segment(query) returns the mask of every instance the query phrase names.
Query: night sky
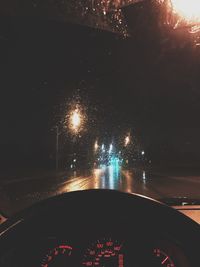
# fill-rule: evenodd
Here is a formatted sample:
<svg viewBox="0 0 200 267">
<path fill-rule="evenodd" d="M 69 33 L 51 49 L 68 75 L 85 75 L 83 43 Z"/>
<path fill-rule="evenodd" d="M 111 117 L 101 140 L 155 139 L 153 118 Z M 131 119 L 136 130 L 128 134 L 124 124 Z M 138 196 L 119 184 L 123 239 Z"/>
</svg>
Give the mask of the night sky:
<svg viewBox="0 0 200 267">
<path fill-rule="evenodd" d="M 144 25 L 132 32 L 132 37 L 127 38 L 113 33 L 71 23 L 48 19 L 21 17 L 1 17 L 0 28 L 0 68 L 1 104 L 0 159 L 3 167 L 16 166 L 46 167 L 52 164 L 55 151 L 55 133 L 52 128 L 61 121 L 67 109 L 70 99 L 78 95 L 81 101 L 87 108 L 88 117 L 87 130 L 82 139 L 87 151 L 88 144 L 92 145 L 96 135 L 107 142 L 131 130 L 150 159 L 157 161 L 198 162 L 200 158 L 200 125 L 199 121 L 200 109 L 200 100 L 199 49 L 193 47 L 190 42 L 180 39 L 169 39 L 165 38 L 158 27 L 154 26 L 145 31 Z M 63 134 L 61 138 L 62 149 L 66 154 L 70 146 L 70 137 Z M 130 9 L 125 15 L 130 16 Z"/>
</svg>

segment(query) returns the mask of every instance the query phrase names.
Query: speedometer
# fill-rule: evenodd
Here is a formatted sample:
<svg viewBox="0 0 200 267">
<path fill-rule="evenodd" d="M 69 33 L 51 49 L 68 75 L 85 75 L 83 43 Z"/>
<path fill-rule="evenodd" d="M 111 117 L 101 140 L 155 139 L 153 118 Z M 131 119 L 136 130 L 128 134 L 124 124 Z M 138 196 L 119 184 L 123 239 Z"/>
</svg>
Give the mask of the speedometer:
<svg viewBox="0 0 200 267">
<path fill-rule="evenodd" d="M 49 251 L 45 256 L 42 261 L 41 267 L 59 267 L 57 266 L 64 267 L 71 267 L 71 259 L 72 247 L 66 244 L 61 244 L 57 246 Z"/>
<path fill-rule="evenodd" d="M 98 240 L 89 247 L 85 253 L 84 258 L 82 262 L 82 265 L 88 267 L 94 267 L 92 266 L 99 267 L 107 267 L 111 266 L 120 267 L 124 267 L 124 262 L 123 243 L 116 240 L 113 240 L 110 238 L 106 239 L 102 239 Z"/>
<path fill-rule="evenodd" d="M 155 266 L 170 267 L 175 267 L 175 265 L 173 261 L 172 260 L 169 255 L 168 255 L 163 251 L 157 248 L 153 250 L 155 251 L 154 252 L 155 260 L 157 265 Z"/>
</svg>

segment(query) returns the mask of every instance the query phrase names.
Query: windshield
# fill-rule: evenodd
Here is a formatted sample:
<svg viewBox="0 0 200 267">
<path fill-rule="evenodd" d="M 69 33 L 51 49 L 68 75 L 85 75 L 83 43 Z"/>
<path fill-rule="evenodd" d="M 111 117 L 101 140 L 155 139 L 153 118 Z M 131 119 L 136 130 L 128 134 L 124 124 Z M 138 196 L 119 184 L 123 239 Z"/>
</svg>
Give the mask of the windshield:
<svg viewBox="0 0 200 267">
<path fill-rule="evenodd" d="M 189 11 L 176 0 L 170 1 L 94 1 L 67 1 L 68 3 L 56 1 L 49 4 L 38 1 L 17 1 L 22 3 L 16 6 L 10 0 L 8 6 L 4 3 L 1 8 L 0 39 L 1 107 L 0 156 L 0 209 L 6 213 L 11 214 L 42 199 L 69 191 L 93 188 L 107 188 L 142 194 L 159 200 L 198 199 L 200 190 L 200 124 L 199 120 L 200 108 L 200 77 L 199 72 L 200 60 L 198 12 L 200 8 L 199 4 Z"/>
</svg>

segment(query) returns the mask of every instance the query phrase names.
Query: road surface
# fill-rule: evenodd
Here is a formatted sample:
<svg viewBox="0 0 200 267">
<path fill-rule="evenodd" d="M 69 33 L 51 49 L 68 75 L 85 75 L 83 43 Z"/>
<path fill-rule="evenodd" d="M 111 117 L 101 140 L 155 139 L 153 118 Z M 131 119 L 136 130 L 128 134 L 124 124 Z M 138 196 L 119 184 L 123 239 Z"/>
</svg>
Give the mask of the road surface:
<svg viewBox="0 0 200 267">
<path fill-rule="evenodd" d="M 176 197 L 200 198 L 200 176 L 193 176 L 171 175 L 158 173 L 154 173 L 143 170 L 126 170 L 110 166 L 99 169 L 95 169 L 80 176 L 77 172 L 70 176 L 62 174 L 54 176 L 38 177 L 25 177 L 21 179 L 5 180 L 0 183 L 0 210 L 9 215 L 11 215 L 28 206 L 43 199 L 70 191 L 101 188 L 121 190 L 122 191 L 136 193 L 151 197 L 157 199 Z"/>
</svg>

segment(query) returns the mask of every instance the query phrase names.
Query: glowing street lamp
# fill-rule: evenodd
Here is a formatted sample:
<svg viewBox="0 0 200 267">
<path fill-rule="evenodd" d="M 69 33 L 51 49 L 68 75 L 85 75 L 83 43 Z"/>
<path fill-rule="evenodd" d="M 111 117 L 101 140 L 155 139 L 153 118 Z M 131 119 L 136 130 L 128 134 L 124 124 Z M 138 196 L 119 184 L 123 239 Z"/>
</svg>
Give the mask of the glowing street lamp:
<svg viewBox="0 0 200 267">
<path fill-rule="evenodd" d="M 95 141 L 94 147 L 95 153 L 97 151 L 99 146 L 98 147 L 98 143 L 99 142 Z"/>
<path fill-rule="evenodd" d="M 113 145 L 111 143 L 109 149 L 109 154 L 111 154 L 113 149 Z"/>
<path fill-rule="evenodd" d="M 78 134 L 83 128 L 84 120 L 85 118 L 82 112 L 80 107 L 79 106 L 75 106 L 75 108 L 71 110 L 71 111 L 67 117 L 68 117 L 68 126 L 70 130 L 73 134 Z"/>
<path fill-rule="evenodd" d="M 81 116 L 80 112 L 77 108 L 73 111 L 72 112 L 70 116 L 70 127 L 74 132 L 78 132 L 79 129 L 81 125 Z"/>
<path fill-rule="evenodd" d="M 130 134 L 126 136 L 125 139 L 124 143 L 125 147 L 129 145 L 130 143 Z"/>
<path fill-rule="evenodd" d="M 103 143 L 101 147 L 103 153 L 104 151 L 105 153 L 105 145 Z"/>
</svg>

